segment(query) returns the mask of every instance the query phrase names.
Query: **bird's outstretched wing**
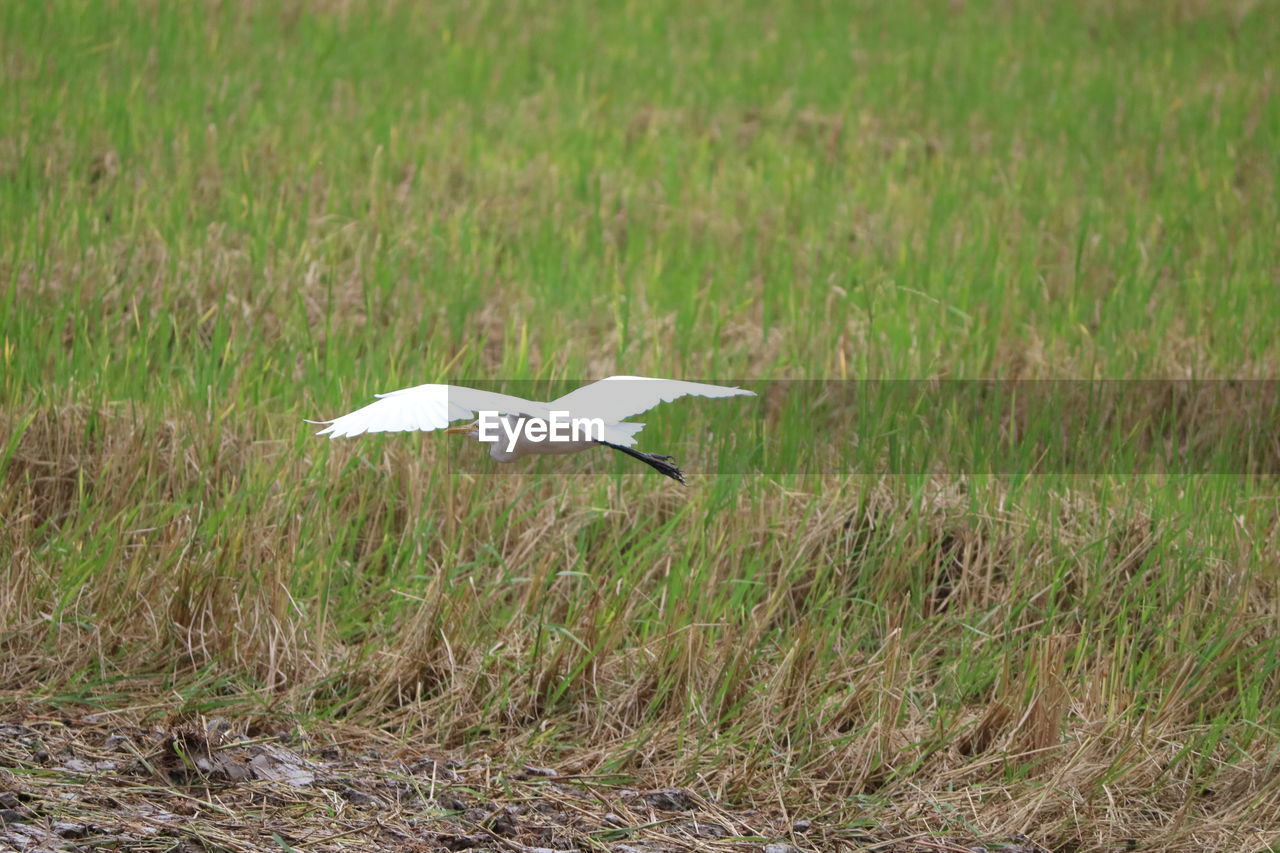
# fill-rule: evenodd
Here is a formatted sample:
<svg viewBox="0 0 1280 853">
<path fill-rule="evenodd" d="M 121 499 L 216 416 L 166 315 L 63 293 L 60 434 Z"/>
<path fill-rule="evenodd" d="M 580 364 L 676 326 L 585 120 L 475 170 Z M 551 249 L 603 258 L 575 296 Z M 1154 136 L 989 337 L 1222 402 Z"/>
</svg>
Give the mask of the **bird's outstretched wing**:
<svg viewBox="0 0 1280 853">
<path fill-rule="evenodd" d="M 736 387 L 722 386 L 678 380 L 628 376 L 612 376 L 579 388 L 547 404 L 549 410 L 565 410 L 578 417 L 598 417 L 609 423 L 614 423 L 648 410 L 660 404 L 688 395 L 716 398 L 744 395 L 755 396 L 754 392 Z"/>
<path fill-rule="evenodd" d="M 514 396 L 447 384 L 424 384 L 379 395 L 376 402 L 333 420 L 307 422 L 328 425 L 317 435 L 328 435 L 332 438 L 357 436 L 369 432 L 429 431 L 444 428 L 454 421 L 474 418 L 477 411 L 496 411 L 504 414 L 523 415 L 546 419 L 550 414 L 547 405 Z"/>
</svg>

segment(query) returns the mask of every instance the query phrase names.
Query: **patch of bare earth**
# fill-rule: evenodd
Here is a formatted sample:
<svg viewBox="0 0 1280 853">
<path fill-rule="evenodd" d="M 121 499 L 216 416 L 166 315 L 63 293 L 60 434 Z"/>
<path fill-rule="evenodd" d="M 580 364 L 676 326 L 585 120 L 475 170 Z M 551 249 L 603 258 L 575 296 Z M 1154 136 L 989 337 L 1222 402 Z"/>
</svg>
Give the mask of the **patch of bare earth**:
<svg viewBox="0 0 1280 853">
<path fill-rule="evenodd" d="M 622 777 L 565 774 L 490 756 L 455 757 L 439 751 L 420 751 L 377 732 L 345 728 L 262 730 L 216 718 L 154 726 L 140 723 L 134 714 L 43 715 L 11 710 L 0 724 L 0 848 L 28 851 L 108 849 L 146 851 L 334 851 L 361 850 L 664 853 L 668 851 L 752 851 L 756 853 L 856 850 L 1032 853 L 1042 848 L 1016 843 L 984 846 L 936 837 L 892 838 L 864 828 L 842 827 L 786 815 L 783 810 L 737 810 L 683 788 L 645 789 Z"/>
</svg>

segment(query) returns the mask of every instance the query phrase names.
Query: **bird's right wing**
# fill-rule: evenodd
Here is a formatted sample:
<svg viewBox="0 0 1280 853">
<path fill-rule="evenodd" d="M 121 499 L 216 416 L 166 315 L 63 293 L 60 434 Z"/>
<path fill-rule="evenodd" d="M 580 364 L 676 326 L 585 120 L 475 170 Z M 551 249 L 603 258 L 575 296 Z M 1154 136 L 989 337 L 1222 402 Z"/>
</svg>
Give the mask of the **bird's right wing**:
<svg viewBox="0 0 1280 853">
<path fill-rule="evenodd" d="M 664 402 L 668 402 L 688 395 L 716 398 L 744 395 L 755 396 L 754 392 L 740 388 L 669 379 L 627 376 L 612 376 L 579 388 L 547 404 L 548 408 L 556 411 L 565 410 L 578 417 L 600 417 L 608 423 L 615 423 L 648 410 Z"/>
<path fill-rule="evenodd" d="M 425 384 L 378 395 L 377 401 L 353 412 L 329 421 L 307 421 L 328 426 L 316 434 L 334 437 L 351 437 L 373 432 L 430 431 L 447 427 L 451 422 L 474 418 L 477 411 L 496 411 L 503 414 L 522 415 L 546 419 L 550 416 L 546 404 L 540 403 L 509 395 L 447 384 Z"/>
</svg>

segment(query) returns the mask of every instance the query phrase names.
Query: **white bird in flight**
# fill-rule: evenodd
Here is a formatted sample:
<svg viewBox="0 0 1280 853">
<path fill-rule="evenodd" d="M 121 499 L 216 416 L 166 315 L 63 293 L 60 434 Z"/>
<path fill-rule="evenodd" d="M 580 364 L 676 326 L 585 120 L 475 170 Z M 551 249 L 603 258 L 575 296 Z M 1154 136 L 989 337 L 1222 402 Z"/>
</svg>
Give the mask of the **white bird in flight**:
<svg viewBox="0 0 1280 853">
<path fill-rule="evenodd" d="M 316 435 L 352 437 L 371 432 L 436 431 L 469 435 L 491 444 L 490 455 L 497 462 L 510 462 L 528 455 L 563 455 L 606 445 L 643 462 L 683 484 L 684 476 L 671 457 L 643 452 L 632 448 L 644 424 L 624 420 L 666 402 L 688 395 L 716 398 L 756 394 L 740 388 L 668 379 L 627 376 L 613 376 L 581 387 L 555 400 L 544 403 L 493 392 L 446 384 L 425 384 L 379 395 L 376 402 L 333 420 L 307 422 L 328 425 Z M 476 418 L 481 417 L 466 426 L 448 427 L 454 421 Z"/>
</svg>

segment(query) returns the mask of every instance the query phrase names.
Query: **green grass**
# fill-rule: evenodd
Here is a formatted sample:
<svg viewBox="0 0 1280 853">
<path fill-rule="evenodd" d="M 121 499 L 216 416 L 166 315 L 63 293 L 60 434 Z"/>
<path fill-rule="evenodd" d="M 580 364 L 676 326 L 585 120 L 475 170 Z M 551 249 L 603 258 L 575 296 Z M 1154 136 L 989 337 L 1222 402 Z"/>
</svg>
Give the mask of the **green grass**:
<svg viewBox="0 0 1280 853">
<path fill-rule="evenodd" d="M 961 474 L 975 446 L 947 437 L 926 448 L 942 475 L 852 475 L 885 469 L 882 443 L 847 448 L 848 411 L 721 401 L 652 413 L 641 445 L 695 462 L 706 430 L 715 450 L 744 411 L 783 455 L 757 475 L 692 478 L 688 491 L 619 463 L 610 477 L 494 476 L 477 449 L 428 435 L 316 440 L 300 419 L 340 414 L 393 387 L 454 378 L 549 382 L 627 373 L 709 379 L 1274 378 L 1280 358 L 1280 104 L 1274 92 L 1280 17 L 1273 2 L 715 2 L 693 9 L 678 3 L 8 3 L 0 7 L 0 559 L 0 686 L 14 694 L 116 706 L 146 704 L 357 720 L 461 747 L 577 761 L 585 768 L 697 785 L 713 795 L 874 822 L 890 831 L 998 836 L 1021 832 L 1060 849 L 1104 847 L 1135 837 L 1160 849 L 1263 848 L 1279 821 L 1280 572 L 1274 477 L 1033 475 L 1035 457 L 1017 458 L 1018 477 Z M 1152 471 L 1148 446 L 1123 444 L 1098 472 Z M 816 470 L 830 441 L 845 473 L 798 476 Z M 862 423 L 896 416 L 888 397 Z"/>
</svg>

